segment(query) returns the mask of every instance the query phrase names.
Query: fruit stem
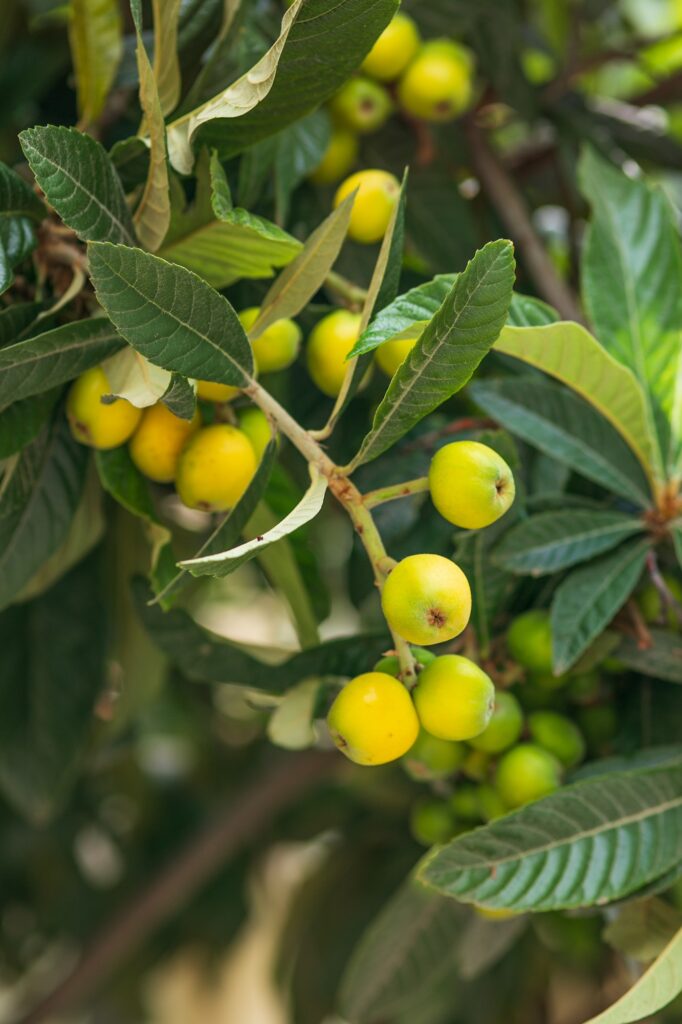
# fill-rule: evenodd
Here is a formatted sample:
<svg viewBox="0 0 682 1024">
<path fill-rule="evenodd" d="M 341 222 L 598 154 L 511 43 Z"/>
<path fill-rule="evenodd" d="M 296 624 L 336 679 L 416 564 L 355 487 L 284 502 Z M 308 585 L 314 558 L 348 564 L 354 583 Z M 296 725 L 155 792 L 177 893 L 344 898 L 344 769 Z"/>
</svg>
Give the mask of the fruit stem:
<svg viewBox="0 0 682 1024">
<path fill-rule="evenodd" d="M 429 482 L 428 477 L 424 476 L 383 488 L 378 489 L 365 493 L 364 498 L 364 503 L 367 508 L 373 508 L 383 503 L 421 493 L 429 491 Z"/>
<path fill-rule="evenodd" d="M 325 279 L 325 286 L 343 300 L 345 305 L 353 311 L 358 312 L 361 310 L 367 297 L 367 291 L 336 272 L 331 270 Z"/>
<path fill-rule="evenodd" d="M 377 587 L 381 590 L 394 563 L 388 556 L 380 534 L 364 496 L 355 486 L 344 471 L 334 464 L 316 441 L 287 411 L 278 401 L 256 382 L 252 381 L 243 391 L 271 420 L 309 462 L 317 467 L 322 474 L 327 478 L 330 490 L 347 512 L 370 560 Z M 400 677 L 407 687 L 411 688 L 416 679 L 415 661 L 408 643 L 391 630 L 394 645 L 400 664 Z"/>
</svg>

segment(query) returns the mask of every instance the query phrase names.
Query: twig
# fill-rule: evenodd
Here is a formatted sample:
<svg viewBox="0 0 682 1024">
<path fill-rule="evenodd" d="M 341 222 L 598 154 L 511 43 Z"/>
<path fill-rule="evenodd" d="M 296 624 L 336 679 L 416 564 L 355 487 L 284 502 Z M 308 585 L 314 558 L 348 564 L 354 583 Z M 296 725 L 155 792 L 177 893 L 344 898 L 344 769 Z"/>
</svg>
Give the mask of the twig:
<svg viewBox="0 0 682 1024">
<path fill-rule="evenodd" d="M 653 644 L 652 638 L 648 628 L 639 608 L 634 600 L 630 599 L 627 603 L 626 607 L 634 632 L 638 648 L 641 650 L 647 650 L 651 648 Z"/>
<path fill-rule="evenodd" d="M 469 117 L 465 124 L 474 169 L 498 214 L 518 247 L 530 274 L 541 296 L 555 308 L 563 318 L 582 321 L 582 314 L 576 297 L 568 286 L 557 274 L 542 241 L 533 226 L 526 202 L 512 178 L 495 153 L 473 119 Z"/>
<path fill-rule="evenodd" d="M 364 503 L 366 507 L 371 509 L 383 503 L 425 492 L 429 490 L 429 481 L 427 476 L 414 479 L 364 493 Z"/>
<path fill-rule="evenodd" d="M 274 815 L 293 803 L 334 769 L 336 760 L 329 754 L 310 752 L 287 759 L 285 769 L 282 758 L 264 775 L 234 799 L 163 868 L 148 887 L 135 895 L 92 941 L 75 967 L 44 999 L 17 1023 L 38 1024 L 80 1003 L 90 993 L 157 928 L 181 909 L 201 886 L 228 862 L 235 853 L 256 837 L 263 828 L 269 825 Z"/>
<path fill-rule="evenodd" d="M 342 299 L 345 305 L 353 311 L 359 312 L 362 308 L 367 297 L 367 291 L 361 287 L 356 285 L 340 274 L 334 271 L 330 271 L 325 279 L 324 286 Z"/>
</svg>

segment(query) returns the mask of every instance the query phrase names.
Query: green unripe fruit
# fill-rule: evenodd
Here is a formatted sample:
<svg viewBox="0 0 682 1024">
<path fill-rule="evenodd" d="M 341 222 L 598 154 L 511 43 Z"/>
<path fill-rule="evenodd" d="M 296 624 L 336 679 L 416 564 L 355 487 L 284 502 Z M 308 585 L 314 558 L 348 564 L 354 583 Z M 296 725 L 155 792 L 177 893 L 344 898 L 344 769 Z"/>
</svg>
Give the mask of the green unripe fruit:
<svg viewBox="0 0 682 1024">
<path fill-rule="evenodd" d="M 347 128 L 360 134 L 366 134 L 375 132 L 382 127 L 392 112 L 393 104 L 390 95 L 384 87 L 367 78 L 355 77 L 346 82 L 330 101 L 330 109 L 335 118 Z"/>
<path fill-rule="evenodd" d="M 334 127 L 329 142 L 320 162 L 310 176 L 310 180 L 316 185 L 328 185 L 335 184 L 351 171 L 357 160 L 359 145 L 357 137 L 352 131 L 341 127 Z"/>
<path fill-rule="evenodd" d="M 428 781 L 448 777 L 458 770 L 466 754 L 466 749 L 463 744 L 438 738 L 421 729 L 414 744 L 403 758 L 403 765 L 408 775 L 417 781 Z"/>
<path fill-rule="evenodd" d="M 563 715 L 550 711 L 537 711 L 530 715 L 528 720 L 530 735 L 535 742 L 553 755 L 566 767 L 571 767 L 579 763 L 585 757 L 585 741 L 579 729 L 570 719 Z"/>
<path fill-rule="evenodd" d="M 521 734 L 523 726 L 523 714 L 520 704 L 511 692 L 497 691 L 493 713 L 486 729 L 478 736 L 470 740 L 470 744 L 474 749 L 495 755 L 505 750 L 516 742 Z"/>
<path fill-rule="evenodd" d="M 430 799 L 432 800 L 419 800 L 413 805 L 410 815 L 410 829 L 416 841 L 428 847 L 438 844 L 445 843 L 453 837 L 456 831 L 455 822 L 447 803 L 441 800 Z"/>
<path fill-rule="evenodd" d="M 466 658 L 456 655 L 443 655 L 422 670 L 413 691 L 413 698 L 422 726 L 434 736 L 451 740 L 468 740 L 482 733 L 490 720 L 494 706 L 495 688 L 489 676 L 473 662 Z"/>
<path fill-rule="evenodd" d="M 514 477 L 507 463 L 494 449 L 475 441 L 458 441 L 446 445 L 437 451 L 431 462 L 429 473 L 429 484 L 432 500 L 437 510 L 448 522 L 466 529 L 478 529 L 488 526 L 500 518 L 510 508 L 515 496 Z"/>
<path fill-rule="evenodd" d="M 671 629 L 682 629 L 682 624 L 676 612 L 674 607 L 665 607 L 661 594 L 651 581 L 642 588 L 637 596 L 637 603 L 646 622 L 650 624 L 662 624 Z M 675 577 L 669 574 L 664 574 L 663 579 L 673 599 L 678 605 L 682 605 L 682 583 Z"/>
<path fill-rule="evenodd" d="M 491 763 L 491 756 L 481 751 L 470 749 L 463 762 L 461 768 L 462 773 L 469 779 L 478 782 L 482 782 L 488 777 Z"/>
<path fill-rule="evenodd" d="M 389 82 L 395 80 L 403 71 L 417 52 L 420 42 L 420 36 L 415 22 L 407 15 L 400 12 L 395 15 L 376 41 L 360 67 L 365 74 L 382 81 Z"/>
<path fill-rule="evenodd" d="M 237 411 L 239 429 L 245 434 L 252 445 L 256 458 L 260 461 L 268 444 L 273 436 L 268 418 L 259 408 L 251 407 Z"/>
<path fill-rule="evenodd" d="M 507 632 L 507 645 L 511 656 L 519 665 L 536 674 L 546 673 L 552 674 L 552 636 L 549 613 L 538 609 L 528 611 L 518 616 L 511 624 Z"/>
<path fill-rule="evenodd" d="M 581 673 L 571 677 L 568 682 L 566 690 L 566 694 L 571 701 L 578 703 L 590 703 L 599 697 L 601 690 L 601 680 L 597 671 L 593 670 L 592 671 Z"/>
<path fill-rule="evenodd" d="M 472 60 L 469 51 L 449 40 L 434 40 L 423 45 L 405 71 L 398 85 L 398 99 L 401 106 L 406 112 L 418 118 L 431 122 L 448 121 L 460 115 L 470 104 L 472 97 Z"/>
<path fill-rule="evenodd" d="M 356 677 L 341 690 L 334 701 L 327 717 L 328 727 L 334 743 L 350 760 L 362 765 L 378 765 L 400 758 L 413 746 L 419 731 L 419 722 L 409 693 L 397 679 L 384 673 L 370 672 Z"/>
<path fill-rule="evenodd" d="M 533 673 L 531 678 L 533 683 L 540 689 L 546 691 L 552 691 L 559 690 L 566 686 L 570 680 L 570 673 L 555 675 L 550 672 Z"/>
<path fill-rule="evenodd" d="M 375 671 L 385 672 L 396 677 L 400 676 L 400 663 L 397 655 L 387 655 L 380 659 L 375 665 L 373 669 Z M 436 656 L 433 652 L 423 648 L 417 647 L 412 647 L 411 650 L 417 665 L 423 667 L 435 660 Z"/>
<path fill-rule="evenodd" d="M 334 208 L 338 207 L 347 197 L 357 190 L 350 217 L 348 229 L 348 237 L 361 244 L 372 244 L 382 239 L 386 231 L 400 192 L 400 184 L 395 176 L 383 170 L 369 169 L 356 172 L 343 181 L 334 195 Z"/>
<path fill-rule="evenodd" d="M 449 799 L 449 806 L 456 820 L 467 822 L 477 822 L 481 821 L 481 812 L 478 794 L 478 786 L 471 783 L 462 783 L 457 785 L 454 792 Z"/>
<path fill-rule="evenodd" d="M 507 808 L 494 786 L 488 783 L 483 783 L 478 786 L 477 792 L 478 804 L 481 816 L 485 822 L 489 822 L 501 817 L 507 813 Z"/>
<path fill-rule="evenodd" d="M 468 623 L 471 611 L 471 593 L 467 577 L 456 564 L 443 556 L 430 554 L 417 554 L 405 558 L 391 570 L 382 591 L 382 607 L 389 626 L 410 643 L 429 645 L 447 641 L 460 634 Z"/>
<path fill-rule="evenodd" d="M 495 778 L 495 787 L 507 808 L 516 808 L 546 796 L 558 789 L 561 781 L 561 767 L 559 761 L 549 752 L 534 744 L 521 744 L 504 754 L 498 765 Z"/>
<path fill-rule="evenodd" d="M 254 339 L 251 343 L 256 364 L 259 373 L 277 372 L 287 368 L 295 361 L 299 350 L 302 334 L 298 325 L 292 319 L 280 319 L 273 323 Z M 257 320 L 260 313 L 260 307 L 250 307 L 237 314 L 244 329 L 248 332 Z"/>
</svg>

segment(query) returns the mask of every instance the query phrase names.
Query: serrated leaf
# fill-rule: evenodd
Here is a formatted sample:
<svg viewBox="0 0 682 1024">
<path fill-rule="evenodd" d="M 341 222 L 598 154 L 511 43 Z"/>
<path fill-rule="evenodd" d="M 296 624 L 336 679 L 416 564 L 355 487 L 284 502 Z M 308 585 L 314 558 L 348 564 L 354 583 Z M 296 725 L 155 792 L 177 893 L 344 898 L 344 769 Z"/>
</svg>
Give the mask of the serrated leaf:
<svg viewBox="0 0 682 1024">
<path fill-rule="evenodd" d="M 90 560 L 80 565 L 37 600 L 11 607 L 0 614 L 0 643 L 3 653 L 3 669 L 0 675 L 0 786 L 10 802 L 33 821 L 45 822 L 58 808 L 75 777 L 93 719 L 93 706 L 104 684 L 104 607 L 99 590 L 99 575 L 97 563 Z"/>
<path fill-rule="evenodd" d="M 496 350 L 519 359 L 562 381 L 589 401 L 619 432 L 637 457 L 648 476 L 655 481 L 660 479 L 660 460 L 648 415 L 643 389 L 630 370 L 616 360 L 578 323 L 559 322 L 543 326 L 527 328 L 504 327 L 495 345 Z"/>
<path fill-rule="evenodd" d="M 410 879 L 397 892 L 372 923 L 356 948 L 342 978 L 338 1001 L 340 1013 L 351 1024 L 372 1024 L 376 1021 L 391 1020 L 414 994 L 448 972 L 455 973 L 457 947 L 464 925 L 468 919 L 467 911 L 455 902 L 423 888 Z"/>
<path fill-rule="evenodd" d="M 581 157 L 579 172 L 582 190 L 592 208 L 592 218 L 587 230 L 582 261 L 582 289 L 588 311 L 600 342 L 611 354 L 636 375 L 645 391 L 649 429 L 656 435 L 657 465 L 664 461 L 670 473 L 674 472 L 682 449 L 682 437 L 670 437 L 670 428 L 676 397 L 680 400 L 679 378 L 682 367 L 682 255 L 675 212 L 662 190 L 648 182 L 629 178 L 598 156 L 594 150 L 586 148 Z"/>
<path fill-rule="evenodd" d="M 296 257 L 277 278 L 263 300 L 259 316 L 250 329 L 249 336 L 255 339 L 271 324 L 282 318 L 291 318 L 301 311 L 320 288 L 336 260 L 346 236 L 355 194 L 344 200 L 312 233 Z"/>
<path fill-rule="evenodd" d="M 152 0 L 154 24 L 154 51 L 153 70 L 161 109 L 164 116 L 170 114 L 177 105 L 180 97 L 181 85 L 181 75 L 178 56 L 177 35 L 180 0 Z"/>
<path fill-rule="evenodd" d="M 54 389 L 35 396 L 15 402 L 0 411 L 0 459 L 4 459 L 20 450 L 27 444 L 35 439 L 50 416 L 59 395 L 58 390 Z"/>
<path fill-rule="evenodd" d="M 24 130 L 19 137 L 23 151 L 39 186 L 62 220 L 83 240 L 107 241 L 134 244 L 135 234 L 122 186 L 112 162 L 106 151 L 96 140 L 74 128 L 45 126 Z"/>
<path fill-rule="evenodd" d="M 613 653 L 624 665 L 645 675 L 675 683 L 682 683 L 682 637 L 680 633 L 650 627 L 648 631 L 652 641 L 652 646 L 642 650 L 633 638 L 625 637 Z"/>
<path fill-rule="evenodd" d="M 374 459 L 393 444 L 426 415 L 465 385 L 495 341 L 507 318 L 514 280 L 513 246 L 507 240 L 488 244 L 476 254 L 456 281 L 438 311 L 392 379 L 375 415 L 372 426 L 352 464 L 356 466 Z"/>
<path fill-rule="evenodd" d="M 27 302 L 25 303 L 15 303 L 0 310 L 0 348 L 19 340 L 35 322 L 42 308 L 42 304 L 38 302 Z"/>
<path fill-rule="evenodd" d="M 388 635 L 384 632 L 337 638 L 293 654 L 270 648 L 254 648 L 228 641 L 202 628 L 184 611 L 174 610 L 163 612 L 157 604 L 147 604 L 150 595 L 145 583 L 138 581 L 136 591 L 139 615 L 157 644 L 189 680 L 208 683 L 228 683 L 270 693 L 282 693 L 303 679 L 324 676 L 346 678 L 359 674 L 377 659 L 388 642 Z"/>
<path fill-rule="evenodd" d="M 236 154 L 259 140 L 274 134 L 318 107 L 338 89 L 358 67 L 376 39 L 389 22 L 397 7 L 397 0 L 372 0 L 371 6 L 364 0 L 341 0 L 332 6 L 325 0 L 304 0 L 303 8 L 292 7 L 294 20 L 276 65 L 274 82 L 268 80 L 275 54 L 267 54 L 261 66 L 257 65 L 227 90 L 230 107 L 237 101 L 239 105 L 229 117 L 218 116 L 225 93 L 199 108 L 202 123 L 196 124 L 194 112 L 170 124 L 171 152 L 174 165 L 181 169 L 173 151 L 178 152 L 184 167 L 192 166 L 186 143 L 192 125 L 196 143 L 218 148 L 222 159 Z M 253 80 L 256 74 L 263 77 L 263 84 Z"/>
<path fill-rule="evenodd" d="M 304 681 L 288 691 L 270 718 L 267 727 L 267 734 L 270 741 L 277 746 L 290 750 L 300 750 L 308 748 L 314 744 L 316 737 L 313 719 L 320 683 L 317 679 Z"/>
<path fill-rule="evenodd" d="M 682 929 L 680 929 L 658 958 L 623 997 L 602 1013 L 591 1019 L 584 1024 L 629 1024 L 649 1017 L 669 1004 L 682 990 Z"/>
<path fill-rule="evenodd" d="M 218 553 L 232 547 L 240 538 L 247 524 L 253 515 L 259 502 L 264 495 L 276 457 L 278 448 L 276 441 L 272 439 L 267 445 L 256 471 L 245 492 L 235 506 L 231 509 L 196 553 L 195 558 Z M 165 602 L 180 589 L 182 582 L 189 582 L 189 573 L 182 567 L 156 595 L 155 602 L 159 602 L 165 607 Z"/>
<path fill-rule="evenodd" d="M 632 516 L 610 511 L 574 511 L 550 512 L 532 516 L 514 526 L 506 533 L 494 552 L 495 561 L 510 572 L 536 576 L 557 572 L 616 547 L 626 538 L 644 529 L 644 524 Z"/>
<path fill-rule="evenodd" d="M 635 588 L 645 565 L 651 542 L 647 539 L 643 541 L 627 541 L 616 550 L 572 571 L 558 587 L 551 606 L 551 617 L 553 648 L 553 670 L 558 675 L 568 670 L 615 616 Z"/>
<path fill-rule="evenodd" d="M 6 290 L 13 281 L 13 268 L 30 254 L 36 243 L 34 226 L 44 218 L 46 211 L 37 196 L 26 182 L 5 165 L 0 162 L 0 293 Z"/>
<path fill-rule="evenodd" d="M 109 321 L 103 318 L 91 319 L 67 324 L 0 350 L 0 405 L 34 395 L 70 380 L 122 347 L 122 339 Z"/>
<path fill-rule="evenodd" d="M 418 873 L 420 880 L 457 899 L 495 909 L 543 911 L 602 905 L 627 895 L 668 871 L 678 861 L 682 834 L 682 761 L 677 753 L 665 764 L 598 775 L 561 788 L 551 795 L 461 837 L 427 855 Z"/>
<path fill-rule="evenodd" d="M 328 481 L 319 471 L 315 465 L 309 464 L 311 481 L 310 486 L 296 507 L 280 522 L 265 533 L 232 549 L 201 557 L 182 561 L 179 566 L 187 570 L 194 576 L 208 575 L 216 577 L 223 577 L 229 575 L 245 562 L 256 556 L 268 546 L 275 543 L 316 517 L 321 509 L 327 489 Z"/>
<path fill-rule="evenodd" d="M 163 242 L 169 227 L 171 216 L 169 177 L 168 173 L 166 127 L 155 76 L 143 41 L 141 0 L 131 0 L 131 7 L 136 33 L 136 55 L 139 83 L 139 98 L 144 117 L 144 130 L 149 136 L 150 157 L 147 176 L 142 194 L 133 216 L 137 237 L 142 245 L 150 251 L 157 251 Z M 155 42 L 158 47 L 161 26 L 158 21 Z M 167 10 L 162 19 L 166 20 L 174 13 Z M 156 7 L 154 12 L 162 16 Z"/>
<path fill-rule="evenodd" d="M 203 150 L 197 163 L 196 195 L 193 204 L 187 208 L 182 189 L 173 189 L 171 225 L 159 255 L 196 273 L 214 287 L 223 288 L 243 277 L 256 279 L 272 277 L 275 270 L 290 263 L 301 249 L 301 243 L 276 225 L 246 210 L 229 206 L 224 189 L 226 183 L 221 167 L 212 159 L 210 174 Z"/>
<path fill-rule="evenodd" d="M 482 409 L 513 433 L 541 451 L 598 484 L 644 507 L 651 504 L 648 482 L 642 467 L 619 433 L 584 399 L 549 380 L 523 376 L 511 379 L 491 380 L 476 380 L 470 385 L 469 394 Z"/>
<path fill-rule="evenodd" d="M 78 109 L 80 122 L 86 126 L 94 123 L 102 112 L 107 96 L 115 78 L 123 50 L 123 25 L 118 0 L 70 0 L 69 39 L 76 80 Z"/>
<path fill-rule="evenodd" d="M 279 61 L 291 29 L 304 0 L 294 0 L 283 16 L 279 35 L 273 44 L 260 60 L 245 74 L 215 97 L 190 113 L 177 119 L 169 126 L 168 139 L 171 162 L 176 169 L 185 175 L 191 172 L 194 161 L 192 146 L 193 138 L 201 125 L 219 118 L 237 118 L 247 114 L 266 98 L 274 83 Z"/>
<path fill-rule="evenodd" d="M 16 456 L 17 462 L 6 474 L 0 487 L 0 608 L 6 608 L 43 562 L 52 555 L 66 537 L 83 489 L 87 459 L 87 450 L 72 440 L 65 417 L 57 416 L 54 424 L 44 429 L 37 439 Z"/>
<path fill-rule="evenodd" d="M 134 515 L 152 522 L 158 522 L 148 481 L 140 472 L 132 461 L 127 446 L 123 445 L 109 450 L 100 450 L 95 453 L 95 461 L 102 486 L 122 506 Z"/>
<path fill-rule="evenodd" d="M 172 374 L 167 390 L 162 396 L 162 400 L 169 410 L 182 419 L 191 420 L 195 414 L 197 401 L 195 388 L 186 377 L 178 374 Z"/>
<path fill-rule="evenodd" d="M 99 300 L 120 333 L 134 348 L 156 365 L 188 377 L 245 387 L 251 383 L 254 369 L 253 356 L 241 323 L 229 302 L 190 271 L 137 249 L 105 243 L 90 243 L 89 251 L 91 275 Z"/>
<path fill-rule="evenodd" d="M 102 366 L 111 390 L 111 395 L 125 399 L 137 408 L 145 408 L 155 404 L 167 391 L 171 380 L 171 373 L 151 363 L 130 346 L 126 346 L 121 350 L 105 360 Z"/>
</svg>

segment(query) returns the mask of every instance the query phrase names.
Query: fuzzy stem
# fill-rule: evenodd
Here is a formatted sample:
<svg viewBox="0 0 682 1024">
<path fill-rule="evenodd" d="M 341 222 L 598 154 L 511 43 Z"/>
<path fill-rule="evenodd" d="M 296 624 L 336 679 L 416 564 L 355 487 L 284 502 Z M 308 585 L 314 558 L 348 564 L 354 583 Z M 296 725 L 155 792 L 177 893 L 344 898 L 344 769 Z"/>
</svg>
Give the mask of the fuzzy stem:
<svg viewBox="0 0 682 1024">
<path fill-rule="evenodd" d="M 328 481 L 330 490 L 347 512 L 371 562 L 377 587 L 381 590 L 394 563 L 388 556 L 381 537 L 364 497 L 343 471 L 336 466 L 310 434 L 264 389 L 253 380 L 243 391 L 271 420 L 309 462 L 315 465 Z M 407 687 L 411 687 L 416 679 L 415 661 L 408 643 L 391 630 L 394 646 L 400 662 L 401 678 Z"/>
<path fill-rule="evenodd" d="M 429 488 L 429 478 L 426 476 L 367 492 L 364 496 L 364 503 L 366 507 L 371 509 L 383 503 L 421 493 L 428 492 Z"/>
<path fill-rule="evenodd" d="M 344 303 L 352 309 L 357 311 L 361 310 L 367 297 L 367 291 L 336 272 L 331 270 L 327 275 L 324 283 L 326 288 L 333 292 L 344 301 Z"/>
</svg>

